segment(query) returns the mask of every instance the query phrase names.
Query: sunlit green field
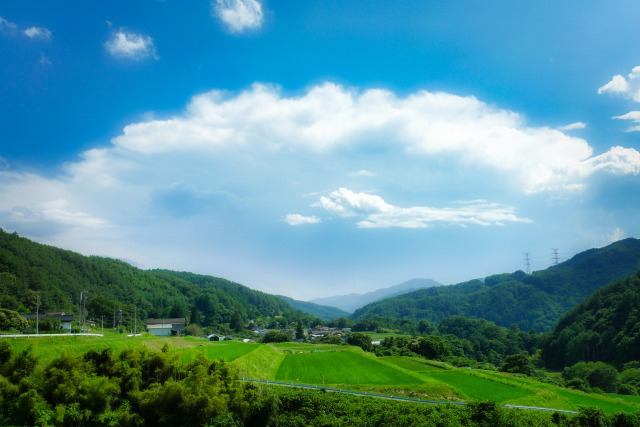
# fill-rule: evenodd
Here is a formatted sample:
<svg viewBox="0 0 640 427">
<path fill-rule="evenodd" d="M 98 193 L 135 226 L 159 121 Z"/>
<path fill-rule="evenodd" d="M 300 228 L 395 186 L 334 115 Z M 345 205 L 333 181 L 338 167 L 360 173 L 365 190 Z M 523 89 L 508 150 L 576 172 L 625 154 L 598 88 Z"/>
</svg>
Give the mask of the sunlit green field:
<svg viewBox="0 0 640 427">
<path fill-rule="evenodd" d="M 276 380 L 298 382 L 309 384 L 387 384 L 391 385 L 402 384 L 421 384 L 420 380 L 403 372 L 364 355 L 349 351 L 337 352 L 307 353 L 286 355 L 276 374 Z"/>
<path fill-rule="evenodd" d="M 159 350 L 165 347 L 187 364 L 201 353 L 211 360 L 225 360 L 235 367 L 241 377 L 318 385 L 357 390 L 438 400 L 454 400 L 459 401 L 490 400 L 504 404 L 544 407 L 559 409 L 578 410 L 580 406 L 597 406 L 609 413 L 624 411 L 631 412 L 640 410 L 640 397 L 584 393 L 539 382 L 532 378 L 488 371 L 454 368 L 443 363 L 408 357 L 376 357 L 356 347 L 289 343 L 275 344 L 256 344 L 237 341 L 210 342 L 201 338 L 183 337 L 155 337 L 149 334 L 136 337 L 128 337 L 121 334 L 108 333 L 103 337 L 59 337 L 7 339 L 17 351 L 29 348 L 44 364 L 65 352 L 70 355 L 79 355 L 91 349 L 111 348 L 117 353 L 128 348 L 145 348 L 151 350 Z"/>
</svg>

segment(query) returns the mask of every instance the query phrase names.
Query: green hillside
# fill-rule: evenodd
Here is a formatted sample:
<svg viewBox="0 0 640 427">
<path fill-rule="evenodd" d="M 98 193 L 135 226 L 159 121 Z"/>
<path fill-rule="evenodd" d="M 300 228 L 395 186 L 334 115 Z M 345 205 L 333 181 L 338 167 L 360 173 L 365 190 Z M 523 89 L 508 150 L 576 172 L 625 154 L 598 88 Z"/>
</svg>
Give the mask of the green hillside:
<svg viewBox="0 0 640 427">
<path fill-rule="evenodd" d="M 558 368 L 572 365 L 580 361 L 601 361 L 615 364 L 619 366 L 626 362 L 640 360 L 640 271 L 636 276 L 624 278 L 597 290 L 592 296 L 582 302 L 562 317 L 554 331 L 543 346 L 543 357 L 549 367 Z"/>
<path fill-rule="evenodd" d="M 529 274 L 519 271 L 514 273 L 489 276 L 484 281 L 476 280 L 454 285 L 423 289 L 372 303 L 355 311 L 350 318 L 355 321 L 375 316 L 383 316 L 395 318 L 406 318 L 416 321 L 424 319 L 437 323 L 443 319 L 455 315 L 486 319 L 504 327 L 515 323 L 523 330 L 534 328 L 539 331 L 550 331 L 565 312 L 590 295 L 597 289 L 611 282 L 633 274 L 640 269 L 640 240 L 629 238 L 599 249 L 593 249 L 583 252 L 556 266 Z"/>
<path fill-rule="evenodd" d="M 78 313 L 80 293 L 88 297 L 86 303 L 89 318 L 99 319 L 104 316 L 106 325 L 111 323 L 115 311 L 123 311 L 123 324 L 131 322 L 134 305 L 139 319 L 166 317 L 184 317 L 203 326 L 230 325 L 234 319 L 246 325 L 250 319 L 259 319 L 267 324 L 277 317 L 282 324 L 301 319 L 312 323 L 314 318 L 291 308 L 289 304 L 276 296 L 253 290 L 241 285 L 221 278 L 164 270 L 144 271 L 119 260 L 93 256 L 88 257 L 69 251 L 33 242 L 25 238 L 0 230 L 0 307 L 21 312 L 35 312 L 38 298 L 40 302 L 39 311 L 64 311 L 68 313 Z"/>
<path fill-rule="evenodd" d="M 335 307 L 317 304 L 310 302 L 296 300 L 285 296 L 278 296 L 288 303 L 293 308 L 310 314 L 326 321 L 342 317 L 348 317 L 349 313 Z"/>
</svg>

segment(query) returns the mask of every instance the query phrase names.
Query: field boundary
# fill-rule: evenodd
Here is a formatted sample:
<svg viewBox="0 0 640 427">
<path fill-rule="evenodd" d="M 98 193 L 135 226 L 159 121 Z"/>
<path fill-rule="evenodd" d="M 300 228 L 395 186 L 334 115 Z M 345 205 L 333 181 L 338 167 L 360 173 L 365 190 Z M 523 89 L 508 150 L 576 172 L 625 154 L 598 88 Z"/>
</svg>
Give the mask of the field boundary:
<svg viewBox="0 0 640 427">
<path fill-rule="evenodd" d="M 0 334 L 0 338 L 38 338 L 59 337 L 76 337 L 80 336 L 85 337 L 103 337 L 103 334 L 85 333 L 78 333 L 76 334 L 14 334 L 8 335 Z"/>
<path fill-rule="evenodd" d="M 467 402 L 443 401 L 429 400 L 425 399 L 390 395 L 343 389 L 314 385 L 267 380 L 263 380 L 247 378 L 240 378 L 241 381 L 250 382 L 255 382 L 270 385 L 305 388 L 306 389 L 318 390 L 370 397 L 419 403 L 434 404 L 451 405 L 466 406 Z M 549 412 L 557 412 L 569 414 L 579 414 L 575 411 L 540 407 L 516 405 L 505 404 L 500 406 L 504 408 L 542 411 Z"/>
</svg>

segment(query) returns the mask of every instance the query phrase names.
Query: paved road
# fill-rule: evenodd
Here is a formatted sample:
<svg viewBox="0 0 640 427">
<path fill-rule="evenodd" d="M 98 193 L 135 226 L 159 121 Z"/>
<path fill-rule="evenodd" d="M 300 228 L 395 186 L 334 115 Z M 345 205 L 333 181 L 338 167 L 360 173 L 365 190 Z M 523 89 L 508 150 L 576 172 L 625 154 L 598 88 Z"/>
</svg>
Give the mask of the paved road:
<svg viewBox="0 0 640 427">
<path fill-rule="evenodd" d="M 333 392 L 387 399 L 420 403 L 437 404 L 443 404 L 465 406 L 466 402 L 444 401 L 428 400 L 417 398 L 387 395 L 350 390 L 333 388 L 329 387 L 286 382 L 241 378 L 242 381 L 256 382 L 273 385 L 305 388 L 307 389 L 322 390 Z M 501 405 L 505 408 L 510 408 L 554 412 L 560 412 L 570 414 L 579 414 L 575 411 L 563 410 L 558 409 L 515 405 Z"/>
</svg>

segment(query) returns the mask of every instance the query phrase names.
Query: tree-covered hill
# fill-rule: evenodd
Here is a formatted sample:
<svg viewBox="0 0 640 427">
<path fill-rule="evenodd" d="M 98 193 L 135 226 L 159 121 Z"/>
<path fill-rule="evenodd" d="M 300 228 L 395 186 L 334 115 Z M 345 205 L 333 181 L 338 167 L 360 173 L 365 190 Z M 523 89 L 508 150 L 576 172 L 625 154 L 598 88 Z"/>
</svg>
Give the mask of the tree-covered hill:
<svg viewBox="0 0 640 427">
<path fill-rule="evenodd" d="M 346 317 L 350 314 L 336 307 L 317 304 L 311 302 L 295 300 L 289 297 L 279 295 L 283 300 L 290 304 L 292 308 L 305 312 L 322 319 L 326 321 L 342 317 Z"/>
<path fill-rule="evenodd" d="M 583 301 L 562 317 L 554 331 L 543 345 L 542 354 L 548 367 L 559 369 L 565 366 L 570 366 L 580 361 L 601 361 L 621 366 L 626 362 L 640 360 L 640 270 L 636 275 L 619 280 L 595 291 L 592 296 Z"/>
<path fill-rule="evenodd" d="M 640 240 L 629 238 L 599 249 L 593 249 L 583 252 L 556 266 L 529 274 L 519 271 L 509 274 L 492 275 L 483 280 L 474 280 L 460 284 L 423 289 L 372 303 L 355 311 L 350 318 L 355 321 L 374 316 L 406 318 L 416 321 L 424 319 L 437 323 L 443 319 L 455 315 L 461 315 L 473 318 L 484 318 L 502 326 L 516 324 L 523 330 L 534 328 L 539 331 L 550 331 L 565 312 L 590 295 L 597 289 L 613 281 L 633 274 L 640 269 Z"/>
<path fill-rule="evenodd" d="M 79 313 L 80 292 L 87 298 L 86 305 L 89 318 L 100 319 L 103 315 L 107 326 L 115 314 L 120 320 L 120 309 L 124 312 L 124 322 L 129 321 L 134 305 L 139 319 L 166 317 L 184 317 L 203 326 L 215 326 L 240 322 L 247 324 L 249 320 L 258 319 L 263 321 L 284 323 L 305 318 L 310 321 L 312 317 L 294 309 L 287 303 L 276 296 L 257 291 L 221 278 L 162 270 L 145 271 L 118 260 L 94 256 L 88 257 L 69 251 L 33 242 L 25 238 L 0 230 L 0 307 L 21 312 L 35 312 L 38 298 L 40 302 L 39 311 L 62 311 L 75 314 Z"/>
</svg>

